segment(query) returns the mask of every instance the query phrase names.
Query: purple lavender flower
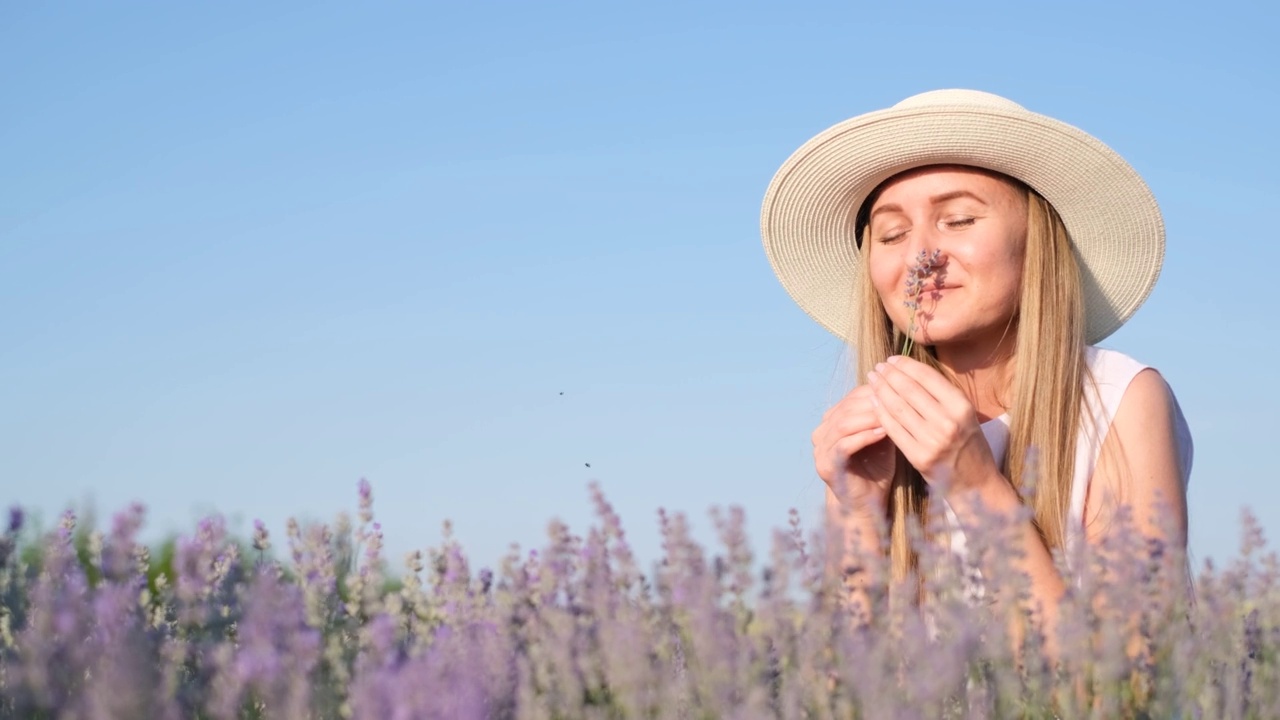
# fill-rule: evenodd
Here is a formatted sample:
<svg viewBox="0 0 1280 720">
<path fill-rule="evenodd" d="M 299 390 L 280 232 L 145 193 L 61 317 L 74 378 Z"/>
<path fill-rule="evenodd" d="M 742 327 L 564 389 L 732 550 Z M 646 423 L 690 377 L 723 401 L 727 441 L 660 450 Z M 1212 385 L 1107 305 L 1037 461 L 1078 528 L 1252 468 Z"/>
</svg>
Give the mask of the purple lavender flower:
<svg viewBox="0 0 1280 720">
<path fill-rule="evenodd" d="M 361 478 L 358 483 L 359 509 L 359 518 L 362 523 L 368 523 L 372 521 L 372 496 L 371 485 L 365 478 Z"/>
<path fill-rule="evenodd" d="M 234 642 L 227 642 L 214 654 L 216 669 L 211 686 L 209 708 L 214 718 L 238 718 L 246 698 L 251 695 L 268 709 L 268 716 L 301 720 L 312 715 L 313 676 L 321 662 L 322 643 L 320 633 L 307 625 L 302 594 L 296 585 L 282 583 L 274 572 L 260 570 L 254 576 L 245 594 L 243 618 L 238 625 Z"/>
<path fill-rule="evenodd" d="M 9 510 L 9 520 L 6 532 L 0 538 L 0 568 L 4 567 L 16 547 L 18 534 L 23 524 L 24 516 L 22 509 L 15 505 Z"/>
<path fill-rule="evenodd" d="M 273 717 L 430 718 L 533 717 L 986 717 L 1014 715 L 1073 717 L 1275 717 L 1280 694 L 1280 557 L 1261 554 L 1265 538 L 1247 517 L 1243 561 L 1220 573 L 1209 563 L 1197 581 L 1198 605 L 1183 604 L 1159 573 L 1178 566 L 1179 545 L 1166 542 L 1155 556 L 1144 539 L 1119 532 L 1134 525 L 1125 512 L 1106 518 L 1118 531 L 1098 548 L 1084 545 L 1059 613 L 1059 667 L 1042 658 L 1044 639 L 1026 621 L 1026 595 L 1004 532 L 1024 528 L 1030 509 L 1014 523 L 994 513 L 965 528 L 968 551 L 963 557 L 931 542 L 928 526 L 908 525 L 908 540 L 917 546 L 925 600 L 918 606 L 899 586 L 870 587 L 868 604 L 851 602 L 822 531 L 807 542 L 794 510 L 787 529 L 776 532 L 763 584 L 747 543 L 745 515 L 737 508 L 711 516 L 722 548 L 711 554 L 697 543 L 687 517 L 660 511 L 662 558 L 649 576 L 640 572 L 623 539 L 620 519 L 595 486 L 596 523 L 579 535 L 562 522 L 549 523 L 546 546 L 526 553 L 514 546 L 498 573 L 476 572 L 446 523 L 444 544 L 406 558 L 403 590 L 390 592 L 376 579 L 382 528 L 363 522 L 369 544 L 351 557 L 362 589 L 357 613 L 342 613 L 338 582 L 342 540 L 325 525 L 288 525 L 295 566 L 264 565 L 245 572 L 219 518 L 208 518 L 174 546 L 175 588 L 168 592 L 164 573 L 154 579 L 161 599 L 148 598 L 143 551 L 134 538 L 143 514 L 139 505 L 121 512 L 101 543 L 103 579 L 91 587 L 77 555 L 92 524 L 66 514 L 59 530 L 44 538 L 34 569 L 17 573 L 18 562 L 0 568 L 0 717 Z M 964 580 L 976 571 L 990 595 L 966 598 Z M 1125 652 L 1127 636 L 1151 644 L 1152 652 L 1134 659 Z M 265 527 L 255 522 L 254 549 L 266 549 Z M 1084 553 L 1098 551 L 1098 576 Z M 1017 644 L 1010 630 L 1015 624 L 1025 631 Z"/>
<path fill-rule="evenodd" d="M 17 663 L 5 662 L 7 679 L 1 698 L 10 697 L 18 716 L 76 714 L 78 679 L 88 671 L 90 660 L 84 641 L 92 632 L 91 597 L 89 583 L 77 556 L 72 533 L 76 523 L 75 514 L 68 510 L 62 517 L 59 529 L 45 538 L 42 545 L 43 565 L 29 592 L 25 624 L 13 634 Z"/>
<path fill-rule="evenodd" d="M 186 632 L 202 638 L 225 631 L 234 626 L 237 618 L 235 596 L 243 575 L 239 546 L 227 537 L 225 521 L 221 516 L 214 515 L 200 519 L 195 535 L 190 537 L 180 537 L 175 544 L 173 566 L 175 574 L 172 596 L 173 620 Z"/>
<path fill-rule="evenodd" d="M 251 544 L 252 548 L 258 552 L 258 565 L 265 563 L 265 552 L 269 549 L 271 545 L 268 532 L 264 523 L 259 519 L 254 519 L 254 531 L 252 537 Z"/>
<path fill-rule="evenodd" d="M 270 548 L 269 534 L 262 520 L 255 519 L 254 524 L 254 531 L 252 541 L 252 546 L 255 550 L 264 551 Z"/>
<path fill-rule="evenodd" d="M 122 579 L 136 572 L 137 568 L 134 560 L 136 553 L 135 537 L 145 520 L 145 507 L 139 503 L 134 503 L 125 510 L 115 515 L 111 532 L 105 543 L 102 565 L 102 572 L 107 578 Z"/>
<path fill-rule="evenodd" d="M 337 591 L 338 570 L 333 545 L 333 534 L 327 526 L 322 524 L 311 525 L 304 531 L 298 530 L 296 522 L 290 521 L 290 540 L 295 564 L 293 569 L 302 588 L 307 620 L 311 627 L 321 629 L 328 627 L 336 614 L 340 600 Z"/>
<path fill-rule="evenodd" d="M 940 250 L 935 249 L 932 254 L 922 249 L 916 257 L 915 261 L 908 269 L 908 277 L 905 283 L 905 297 L 904 304 L 911 312 L 908 328 L 906 332 L 903 347 L 900 354 L 906 356 L 910 351 L 914 343 L 915 323 L 916 315 L 919 309 L 919 298 L 925 286 L 926 280 L 933 275 L 940 265 Z"/>
<path fill-rule="evenodd" d="M 369 530 L 361 529 L 365 546 L 362 559 L 357 572 L 346 576 L 347 586 L 352 596 L 347 611 L 353 615 L 363 614 L 367 616 L 378 609 L 380 587 L 382 580 L 381 566 L 382 562 L 381 555 L 383 536 L 380 523 L 374 522 Z"/>
<path fill-rule="evenodd" d="M 357 659 L 351 690 L 351 717 L 355 720 L 375 720 L 406 718 L 477 720 L 484 718 L 515 716 L 512 679 L 503 660 L 512 650 L 503 637 L 485 631 L 480 625 L 461 624 L 457 631 L 436 632 L 432 643 L 420 654 L 407 657 L 396 637 L 394 620 L 386 615 L 378 615 L 370 621 L 376 641 Z"/>
<path fill-rule="evenodd" d="M 159 667 L 155 660 L 158 637 L 142 631 L 146 622 L 137 597 L 145 579 L 139 574 L 117 582 L 105 582 L 97 586 L 93 592 L 89 633 L 84 644 L 87 668 L 85 685 L 79 694 L 83 718 L 152 717 L 157 704 L 156 689 L 159 684 Z M 117 519 L 139 513 L 127 511 L 118 515 Z"/>
</svg>

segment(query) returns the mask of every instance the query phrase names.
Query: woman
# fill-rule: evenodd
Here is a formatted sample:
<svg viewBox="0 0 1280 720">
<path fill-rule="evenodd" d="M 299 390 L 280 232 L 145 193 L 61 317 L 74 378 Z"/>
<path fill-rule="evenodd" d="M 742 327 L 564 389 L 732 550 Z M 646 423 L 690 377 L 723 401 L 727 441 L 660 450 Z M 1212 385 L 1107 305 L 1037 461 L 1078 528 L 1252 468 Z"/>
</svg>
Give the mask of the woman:
<svg viewBox="0 0 1280 720">
<path fill-rule="evenodd" d="M 1070 125 L 1033 113 L 1004 98 L 975 91 L 948 90 L 926 93 L 838 124 L 805 143 L 777 172 L 764 199 L 761 228 L 769 261 L 792 298 L 824 327 L 853 345 L 860 384 L 827 412 L 812 436 L 817 472 L 826 483 L 829 514 L 864 550 L 879 547 L 878 523 L 889 522 L 891 575 L 906 579 L 917 561 L 907 538 L 908 517 L 928 523 L 930 499 L 941 499 L 952 528 L 977 525 L 987 510 L 1015 516 L 1024 501 L 1035 514 L 1017 530 L 1023 569 L 1030 576 L 1032 597 L 1050 623 L 1067 582 L 1055 568 L 1051 553 L 1106 542 L 1117 508 L 1128 507 L 1143 534 L 1186 549 L 1186 487 L 1193 455 L 1190 434 L 1173 394 L 1158 372 L 1122 354 L 1093 346 L 1125 323 L 1147 297 L 1159 274 L 1165 245 L 1161 214 L 1146 185 L 1127 163 L 1104 144 Z M 963 551 L 964 534 L 954 530 L 946 536 Z"/>
</svg>

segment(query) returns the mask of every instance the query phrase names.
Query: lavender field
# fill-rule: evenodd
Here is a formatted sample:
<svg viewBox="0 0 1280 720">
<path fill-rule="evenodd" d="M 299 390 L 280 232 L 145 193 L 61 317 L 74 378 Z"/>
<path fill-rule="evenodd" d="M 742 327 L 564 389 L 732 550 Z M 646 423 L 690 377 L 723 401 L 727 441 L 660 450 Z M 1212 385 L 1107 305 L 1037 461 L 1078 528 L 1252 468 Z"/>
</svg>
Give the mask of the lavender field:
<svg viewBox="0 0 1280 720">
<path fill-rule="evenodd" d="M 14 508 L 0 548 L 0 718 L 852 718 L 1086 717 L 1279 718 L 1280 566 L 1246 513 L 1240 555 L 1222 569 L 1207 565 L 1194 572 L 1194 594 L 1185 593 L 1185 561 L 1177 552 L 1146 553 L 1137 539 L 1069 560 L 1081 579 L 1063 603 L 1053 656 L 1018 604 L 1019 579 L 998 549 L 1000 528 L 970 534 L 971 561 L 920 546 L 928 611 L 921 613 L 903 592 L 869 586 L 865 604 L 852 605 L 842 579 L 852 568 L 827 561 L 828 538 L 801 528 L 795 514 L 762 558 L 747 546 L 741 512 L 711 512 L 722 544 L 711 550 L 692 542 L 686 517 L 660 514 L 664 553 L 653 568 L 641 568 L 629 549 L 620 521 L 597 486 L 591 489 L 598 520 L 581 534 L 552 520 L 544 548 L 512 552 L 497 569 L 474 568 L 446 528 L 440 545 L 392 564 L 384 561 L 369 485 L 360 483 L 356 518 L 305 527 L 291 522 L 282 541 L 259 526 L 253 538 L 234 539 L 214 516 L 160 553 L 135 543 L 145 509 L 128 507 L 103 531 L 78 525 L 69 513 L 54 532 L 36 538 Z M 985 594 L 1008 602 L 976 599 L 971 585 L 980 562 Z M 877 569 L 877 558 L 861 558 L 862 568 Z"/>
</svg>

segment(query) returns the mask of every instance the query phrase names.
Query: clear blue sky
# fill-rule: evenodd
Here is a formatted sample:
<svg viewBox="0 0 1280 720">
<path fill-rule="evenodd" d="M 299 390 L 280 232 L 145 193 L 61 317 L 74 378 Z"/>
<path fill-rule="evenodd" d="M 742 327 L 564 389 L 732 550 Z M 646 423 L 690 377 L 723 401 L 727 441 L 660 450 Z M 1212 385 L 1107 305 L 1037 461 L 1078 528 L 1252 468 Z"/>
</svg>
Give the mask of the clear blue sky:
<svg viewBox="0 0 1280 720">
<path fill-rule="evenodd" d="M 370 479 L 394 566 L 406 549 L 435 545 L 447 517 L 477 564 L 492 564 L 512 542 L 538 546 L 552 516 L 583 532 L 590 518 L 586 483 L 599 478 L 645 559 L 657 553 L 656 508 L 689 512 L 702 539 L 714 537 L 706 513 L 712 504 L 745 506 L 757 554 L 792 506 L 815 522 L 823 488 L 813 469 L 809 435 L 838 388 L 841 346 L 793 305 L 770 271 L 758 238 L 759 203 L 772 173 L 801 142 L 835 122 L 933 88 L 985 89 L 1084 128 L 1115 148 L 1145 176 L 1165 211 L 1169 249 L 1160 285 L 1132 322 L 1104 343 L 1161 369 L 1175 389 L 1196 438 L 1196 463 L 1189 495 L 1192 549 L 1200 559 L 1235 554 L 1241 506 L 1252 505 L 1273 539 L 1280 535 L 1276 298 L 1279 74 L 1275 6 L 1226 3 L 957 4 L 580 2 L 411 4 L 32 2 L 0 5 L 0 500 L 52 515 L 91 500 L 104 515 L 137 498 L 150 507 L 149 537 L 192 528 L 200 513 L 217 509 L 246 529 L 260 517 L 281 541 L 286 517 L 326 519 L 355 505 L 357 479 Z"/>
</svg>

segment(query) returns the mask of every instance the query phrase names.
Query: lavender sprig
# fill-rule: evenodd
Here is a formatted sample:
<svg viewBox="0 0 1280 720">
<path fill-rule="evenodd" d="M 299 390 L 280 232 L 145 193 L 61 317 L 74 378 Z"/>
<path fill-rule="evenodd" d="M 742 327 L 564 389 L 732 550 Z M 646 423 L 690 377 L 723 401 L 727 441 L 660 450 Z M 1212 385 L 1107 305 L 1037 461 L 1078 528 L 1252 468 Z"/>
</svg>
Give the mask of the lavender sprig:
<svg viewBox="0 0 1280 720">
<path fill-rule="evenodd" d="M 905 284 L 905 296 L 904 305 L 911 310 L 907 332 L 900 354 L 907 357 L 913 346 L 916 316 L 919 309 L 919 299 L 927 279 L 933 275 L 940 265 L 940 250 L 935 249 L 932 253 L 922 249 L 918 254 L 915 261 L 908 269 L 908 277 Z"/>
</svg>

